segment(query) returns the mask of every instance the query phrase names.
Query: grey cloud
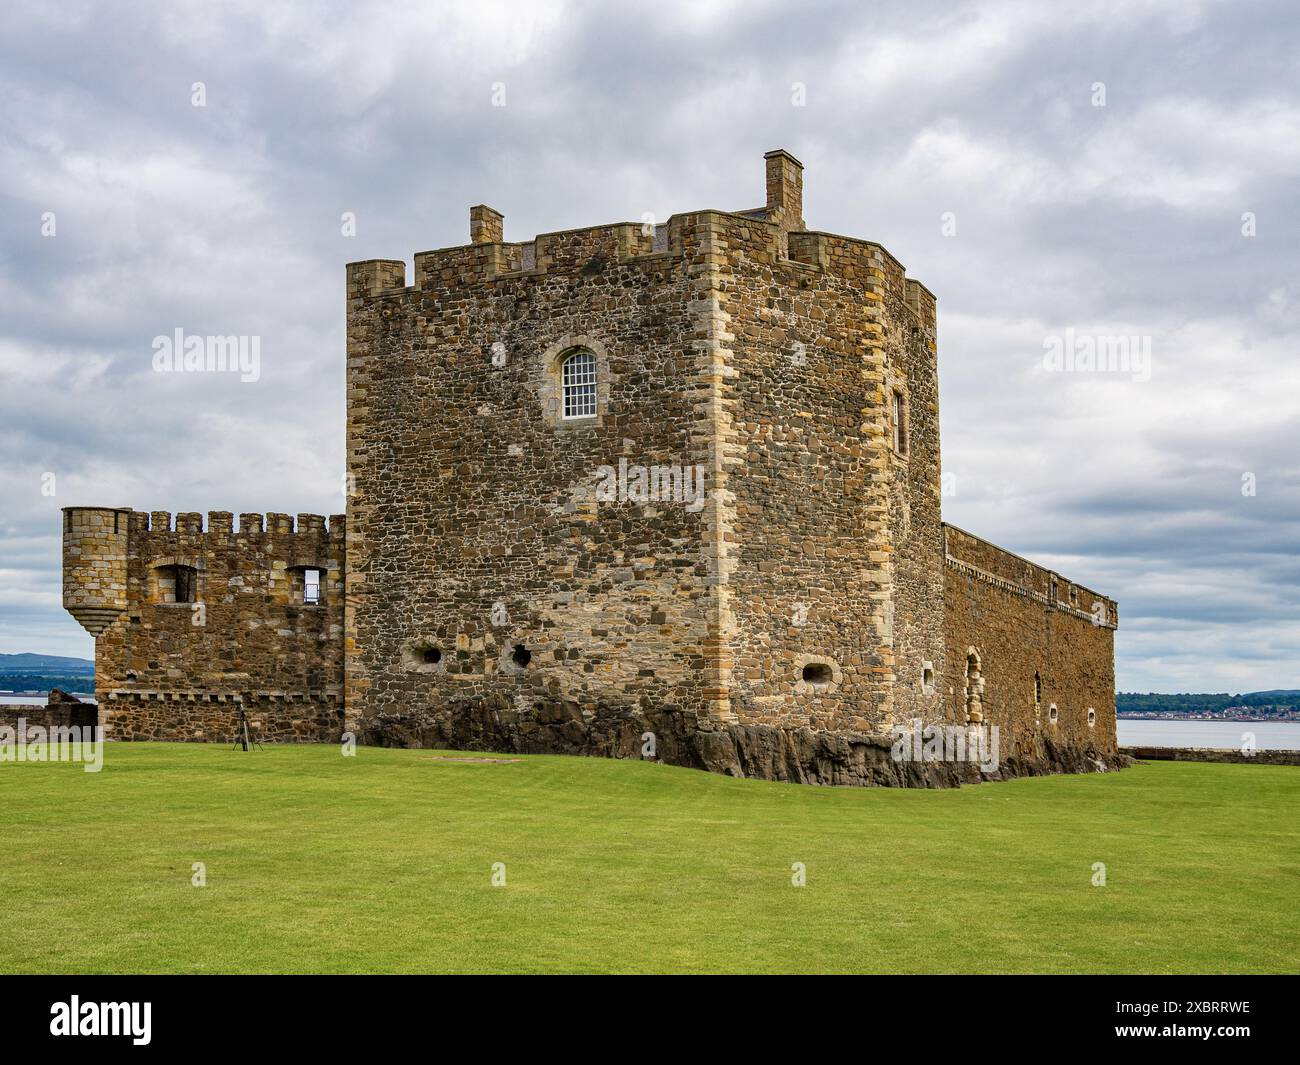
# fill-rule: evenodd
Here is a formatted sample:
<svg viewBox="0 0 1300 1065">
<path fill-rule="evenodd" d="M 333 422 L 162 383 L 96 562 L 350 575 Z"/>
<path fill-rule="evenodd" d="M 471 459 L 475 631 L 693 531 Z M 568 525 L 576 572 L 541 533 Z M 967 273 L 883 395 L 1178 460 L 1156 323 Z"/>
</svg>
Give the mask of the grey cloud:
<svg viewBox="0 0 1300 1065">
<path fill-rule="evenodd" d="M 91 642 L 58 607 L 58 506 L 78 501 L 177 510 L 339 510 L 343 453 L 343 262 L 464 243 L 467 205 L 485 201 L 506 212 L 507 237 L 710 206 L 736 210 L 762 202 L 761 151 L 785 145 L 807 164 L 805 215 L 812 227 L 879 240 L 939 296 L 944 456 L 958 491 L 943 501 L 947 518 L 1121 600 L 1117 671 L 1122 689 L 1295 687 L 1300 483 L 1295 457 L 1300 288 L 1294 268 L 1300 103 L 1297 14 L 1289 5 L 1167 2 L 1068 5 L 902 3 L 376 6 L 348 3 L 274 15 L 259 4 L 9 5 L 0 16 L 0 437 L 0 473 L 0 650 L 89 654 Z M 261 337 L 264 375 L 256 385 L 150 372 L 151 338 L 175 329 Z M 1147 384 L 1042 371 L 1043 339 L 1066 330 L 1150 335 L 1156 367 Z M 40 214 L 57 213 L 58 237 L 40 236 Z M 58 474 L 59 496 L 40 495 L 41 473 Z M 192 82 L 207 84 L 208 107 L 190 106 Z M 1107 107 L 1090 106 L 1092 82 L 1107 83 Z M 1241 236 L 1241 212 L 1256 212 L 1258 236 Z M 507 107 L 489 106 L 495 81 L 507 84 Z M 357 237 L 340 234 L 342 212 L 356 212 Z M 791 107 L 792 82 L 806 84 L 807 107 Z M 956 212 L 957 236 L 940 234 L 942 212 Z M 1244 471 L 1258 476 L 1257 496 L 1240 495 Z"/>
</svg>

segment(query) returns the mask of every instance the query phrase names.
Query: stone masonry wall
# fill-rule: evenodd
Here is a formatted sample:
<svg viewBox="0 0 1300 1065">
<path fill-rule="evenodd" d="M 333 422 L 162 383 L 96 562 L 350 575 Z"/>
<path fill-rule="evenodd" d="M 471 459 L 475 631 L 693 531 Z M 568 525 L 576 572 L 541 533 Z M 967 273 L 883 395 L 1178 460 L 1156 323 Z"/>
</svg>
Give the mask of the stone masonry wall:
<svg viewBox="0 0 1300 1065">
<path fill-rule="evenodd" d="M 920 661 L 942 661 L 942 603 L 930 575 L 939 574 L 938 430 L 931 302 L 928 322 L 907 301 L 908 288 L 919 289 L 886 251 L 873 243 L 819 233 L 791 232 L 787 238 L 790 258 L 782 258 L 773 228 L 737 216 L 724 216 L 724 307 L 733 350 L 725 394 L 731 406 L 734 473 L 727 484 L 734 501 L 732 601 L 734 606 L 732 706 L 740 723 L 826 730 L 886 731 L 900 709 L 906 716 L 920 697 Z M 895 389 L 906 397 L 910 415 L 905 452 L 895 451 L 890 409 Z M 901 649 L 907 676 L 898 676 Z"/>
<path fill-rule="evenodd" d="M 978 689 L 978 707 L 984 723 L 1000 726 L 1002 756 L 1053 763 L 1072 762 L 1081 753 L 1112 762 L 1117 750 L 1114 698 L 1113 637 L 1118 612 L 1114 603 L 1064 578 L 952 526 L 945 526 L 948 559 L 945 569 L 945 626 L 948 644 L 947 668 L 944 680 L 952 718 L 967 719 L 971 689 Z M 967 664 L 973 648 L 979 679 L 967 682 Z M 1042 696 L 1035 698 L 1035 673 Z"/>
<path fill-rule="evenodd" d="M 416 254 L 410 285 L 402 260 L 371 260 L 347 266 L 347 519 L 280 515 L 196 515 L 68 507 L 64 527 L 64 604 L 97 638 L 97 695 L 110 738 L 231 739 L 242 707 L 261 738 L 335 740 L 344 729 L 371 743 L 655 758 L 725 773 L 813 783 L 943 786 L 982 778 L 975 765 L 893 762 L 890 729 L 910 722 L 999 725 L 1005 776 L 1124 763 L 1114 744 L 1113 602 L 941 521 L 935 297 L 878 244 L 805 229 L 800 162 L 780 149 L 765 156 L 765 207 L 680 214 L 657 226 L 619 223 L 504 242 L 504 216 L 483 204 L 470 209 L 470 245 Z M 577 351 L 595 361 L 596 414 L 564 417 L 562 366 Z M 178 566 L 197 575 L 197 604 L 177 603 Z M 321 604 L 304 603 L 302 571 L 323 570 Z"/>
<path fill-rule="evenodd" d="M 710 511 L 676 502 L 597 501 L 601 467 L 666 465 L 688 467 L 711 462 L 708 314 L 701 310 L 708 281 L 708 227 L 703 218 L 679 218 L 655 251 L 656 237 L 630 224 L 545 235 L 528 245 L 481 244 L 416 255 L 415 284 L 406 288 L 400 262 L 353 263 L 348 270 L 348 472 L 355 485 L 349 498 L 347 704 L 349 725 L 372 741 L 552 749 L 562 741 L 582 750 L 634 749 L 650 718 L 665 717 L 664 736 L 717 711 L 704 679 L 716 676 L 714 556 L 705 543 Z M 598 416 L 566 422 L 559 413 L 561 363 L 578 347 L 595 355 L 600 389 Z"/>
<path fill-rule="evenodd" d="M 23 704 L 0 704 L 0 728 L 10 728 L 17 731 L 21 724 L 28 729 L 37 727 L 49 730 L 57 728 L 75 727 L 81 729 L 93 728 L 99 724 L 96 704 L 84 702 L 56 688 L 50 691 L 45 703 Z"/>
<path fill-rule="evenodd" d="M 893 719 L 895 623 L 912 665 L 905 712 L 921 697 L 921 661 L 940 669 L 943 652 L 933 300 L 876 244 L 802 232 L 797 162 L 782 152 L 768 161 L 768 207 L 740 215 L 708 210 L 674 217 L 651 234 L 630 223 L 542 236 L 525 245 L 500 244 L 500 215 L 481 205 L 470 213 L 475 245 L 417 255 L 413 286 L 399 261 L 372 261 L 349 266 L 349 533 L 347 699 L 350 728 L 400 742 L 550 744 L 558 722 L 571 746 L 621 750 L 646 729 L 674 736 L 732 725 L 882 729 Z M 702 508 L 592 501 L 593 471 L 622 462 L 703 468 L 709 495 Z M 601 387 L 598 417 L 569 424 L 556 416 L 559 364 L 578 347 L 595 353 Z M 893 390 L 908 396 L 909 453 L 894 454 L 889 416 Z M 902 582 L 894 589 L 894 543 L 902 538 Z M 826 667 L 826 677 L 804 678 L 809 665 Z"/>
<path fill-rule="evenodd" d="M 224 740 L 233 738 L 242 706 L 255 733 L 267 740 L 337 740 L 341 731 L 344 520 L 311 515 L 274 514 L 242 514 L 237 530 L 229 512 L 209 512 L 206 531 L 200 514 L 154 513 L 118 510 L 125 563 L 125 589 L 113 603 L 123 609 L 97 636 L 96 693 L 108 739 Z M 86 519 L 70 509 L 65 538 L 65 581 L 76 585 L 79 569 L 93 562 L 98 543 L 77 538 L 75 531 Z M 192 567 L 197 576 L 196 602 L 177 602 L 170 566 Z M 304 603 L 303 569 L 322 570 L 319 604 Z"/>
<path fill-rule="evenodd" d="M 1029 636 L 1031 617 L 991 608 L 982 584 L 959 599 L 940 519 L 935 299 L 878 244 L 804 230 L 800 165 L 787 152 L 768 153 L 766 208 L 681 214 L 648 231 L 629 223 L 544 235 L 524 244 L 504 243 L 502 215 L 482 205 L 471 210 L 472 245 L 416 255 L 413 284 L 397 259 L 348 266 L 349 503 L 345 689 L 348 728 L 372 742 L 634 756 L 645 731 L 655 732 L 663 759 L 738 774 L 835 783 L 947 783 L 962 773 L 888 766 L 888 728 L 911 720 L 965 722 L 964 698 L 952 697 L 956 639 L 989 646 L 1008 661 L 1052 645 L 1053 683 L 1068 685 L 1099 653 L 1091 629 Z M 675 502 L 600 502 L 597 470 L 660 463 L 705 470 L 707 497 L 698 508 Z M 576 349 L 593 353 L 599 381 L 598 415 L 572 422 L 559 417 L 560 365 Z M 1063 718 L 1012 773 L 1084 765 L 1049 744 L 1079 739 Z M 992 722 L 1013 705 L 1000 677 L 981 690 Z M 967 554 L 998 572 L 1014 558 L 971 537 Z M 1089 675 L 1085 700 L 1105 714 L 1104 677 Z"/>
</svg>

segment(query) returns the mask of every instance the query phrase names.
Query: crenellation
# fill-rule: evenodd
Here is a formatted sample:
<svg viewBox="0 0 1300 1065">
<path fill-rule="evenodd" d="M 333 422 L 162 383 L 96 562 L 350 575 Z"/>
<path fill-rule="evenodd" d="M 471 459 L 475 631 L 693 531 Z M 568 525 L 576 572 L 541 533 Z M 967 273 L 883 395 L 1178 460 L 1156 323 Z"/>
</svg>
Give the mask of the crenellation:
<svg viewBox="0 0 1300 1065">
<path fill-rule="evenodd" d="M 813 267 L 822 271 L 829 269 L 830 254 L 824 234 L 812 232 L 793 232 L 787 235 L 788 257 L 791 262 Z"/>
<path fill-rule="evenodd" d="M 472 244 L 462 246 L 418 252 L 414 256 L 414 290 L 422 292 L 452 289 L 460 285 L 487 281 L 506 270 L 505 246 L 500 244 Z"/>
<path fill-rule="evenodd" d="M 401 260 L 367 260 L 348 264 L 346 268 L 346 278 L 347 296 L 349 300 L 360 299 L 365 300 L 403 290 L 405 286 L 405 262 Z"/>
<path fill-rule="evenodd" d="M 406 289 L 404 267 L 399 261 L 375 260 L 349 264 L 349 294 L 351 298 L 389 297 L 416 291 L 448 291 L 478 282 L 594 271 L 609 263 L 625 264 L 645 260 L 667 261 L 685 259 L 691 231 L 721 225 L 744 245 L 753 242 L 750 252 L 765 262 L 818 267 L 906 300 L 917 314 L 933 323 L 934 297 L 914 280 L 906 278 L 904 268 L 886 249 L 872 241 L 821 232 L 783 229 L 780 223 L 765 216 L 766 208 L 747 213 L 707 210 L 672 215 L 666 223 L 654 225 L 626 222 L 538 234 L 532 241 L 517 243 L 476 243 L 415 253 L 415 286 Z M 360 285 L 354 275 L 368 276 L 381 263 L 392 268 L 386 283 L 372 279 Z M 907 285 L 919 285 L 917 292 L 908 291 Z"/>
</svg>

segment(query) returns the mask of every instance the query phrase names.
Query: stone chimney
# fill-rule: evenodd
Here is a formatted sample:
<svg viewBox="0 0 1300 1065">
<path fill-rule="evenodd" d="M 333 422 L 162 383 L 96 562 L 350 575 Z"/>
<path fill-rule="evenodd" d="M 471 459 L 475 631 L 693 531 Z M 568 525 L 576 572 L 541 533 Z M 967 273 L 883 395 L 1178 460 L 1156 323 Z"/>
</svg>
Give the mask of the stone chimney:
<svg viewBox="0 0 1300 1065">
<path fill-rule="evenodd" d="M 485 205 L 478 205 L 470 208 L 470 232 L 471 242 L 475 244 L 498 243 L 503 242 L 504 226 L 504 215 Z"/>
<path fill-rule="evenodd" d="M 786 231 L 803 231 L 805 227 L 802 215 L 802 178 L 803 164 L 790 153 L 782 148 L 765 153 L 766 170 L 767 220 L 778 223 Z"/>
</svg>

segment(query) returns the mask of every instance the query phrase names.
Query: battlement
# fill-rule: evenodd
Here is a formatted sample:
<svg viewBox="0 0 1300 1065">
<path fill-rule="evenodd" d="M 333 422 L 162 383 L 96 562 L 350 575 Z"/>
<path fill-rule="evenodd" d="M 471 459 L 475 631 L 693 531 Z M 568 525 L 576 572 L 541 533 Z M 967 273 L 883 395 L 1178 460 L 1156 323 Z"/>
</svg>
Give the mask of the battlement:
<svg viewBox="0 0 1300 1065">
<path fill-rule="evenodd" d="M 945 560 L 948 565 L 974 578 L 1035 600 L 1044 606 L 1080 617 L 1109 628 L 1118 627 L 1118 606 L 1116 602 L 1037 564 L 950 524 L 943 523 Z"/>
<path fill-rule="evenodd" d="M 209 511 L 206 518 L 199 512 L 136 511 L 130 508 L 64 507 L 63 572 L 64 607 L 95 637 L 141 603 L 174 602 L 176 575 L 166 567 L 188 567 L 199 573 L 197 599 L 211 598 L 219 572 L 239 577 L 239 587 L 266 587 L 275 599 L 291 599 L 305 569 L 317 569 L 329 574 L 341 596 L 346 524 L 343 514 L 326 518 L 319 514 L 241 513 L 237 529 L 231 511 Z"/>
<path fill-rule="evenodd" d="M 797 272 L 808 269 L 833 275 L 877 298 L 894 297 L 933 329 L 936 297 L 921 283 L 907 277 L 903 265 L 882 246 L 872 241 L 806 229 L 802 216 L 802 164 L 784 149 L 765 154 L 767 205 L 740 211 L 706 209 L 675 214 L 662 223 L 620 222 L 539 234 L 525 243 L 504 241 L 504 215 L 483 204 L 470 208 L 470 244 L 418 252 L 414 256 L 414 282 L 409 286 L 403 260 L 367 260 L 347 264 L 348 299 L 370 300 L 417 292 L 445 292 L 470 285 L 571 275 L 590 276 L 621 265 L 646 268 L 650 283 L 674 283 L 688 276 L 688 267 L 707 253 L 719 234 L 745 257 L 785 271 L 784 280 L 807 287 Z"/>
<path fill-rule="evenodd" d="M 346 517 L 342 515 L 323 516 L 318 514 L 300 513 L 295 516 L 283 513 L 239 513 L 237 527 L 232 512 L 220 511 L 207 511 L 205 527 L 204 514 L 197 512 L 135 511 L 128 507 L 115 512 L 126 515 L 130 533 L 173 534 L 184 536 L 300 536 L 325 537 L 342 541 L 345 533 Z M 65 508 L 65 512 L 87 508 Z"/>
<path fill-rule="evenodd" d="M 186 740 L 219 739 L 231 733 L 241 706 L 257 713 L 256 734 L 279 739 L 325 739 L 337 736 L 341 723 L 346 523 L 343 515 L 269 513 L 191 512 L 146 511 L 121 508 L 68 507 L 64 511 L 64 605 L 96 639 L 96 689 L 105 722 L 118 738 Z"/>
</svg>

